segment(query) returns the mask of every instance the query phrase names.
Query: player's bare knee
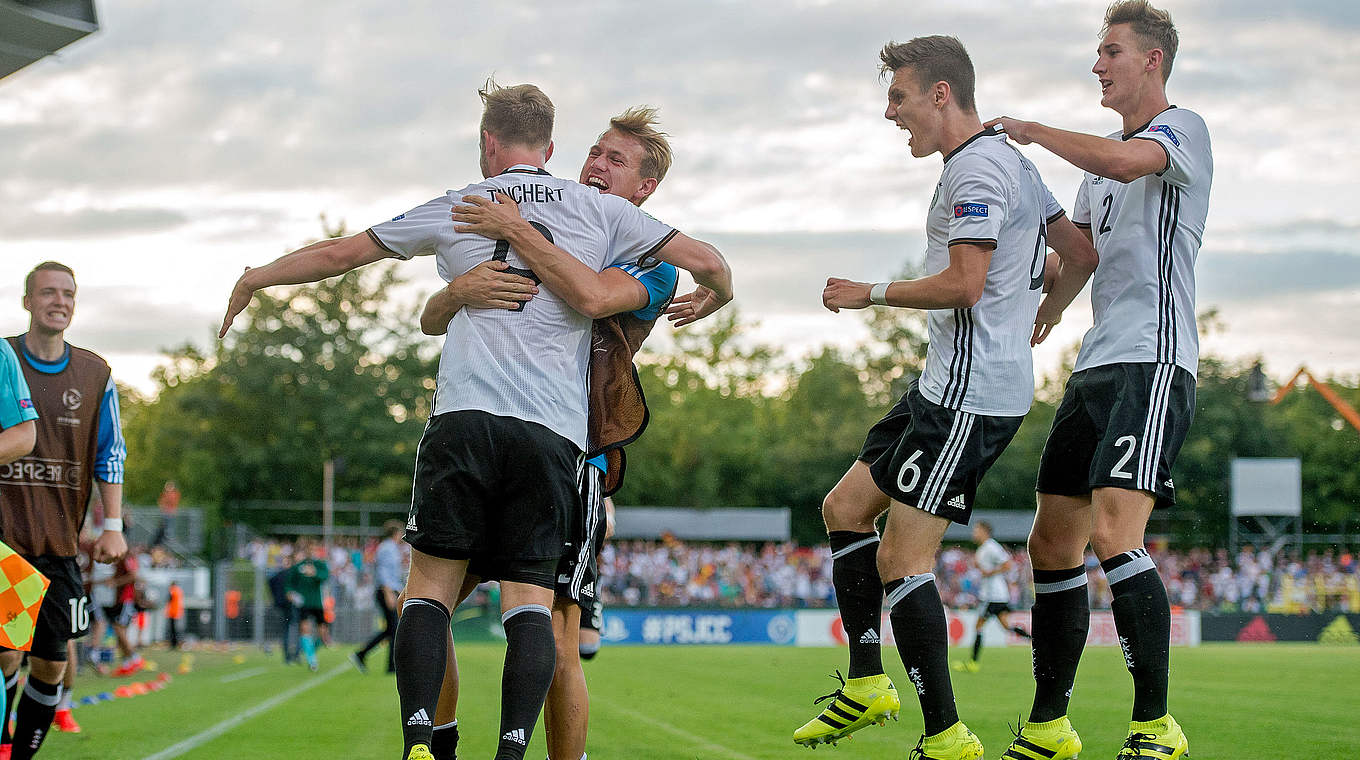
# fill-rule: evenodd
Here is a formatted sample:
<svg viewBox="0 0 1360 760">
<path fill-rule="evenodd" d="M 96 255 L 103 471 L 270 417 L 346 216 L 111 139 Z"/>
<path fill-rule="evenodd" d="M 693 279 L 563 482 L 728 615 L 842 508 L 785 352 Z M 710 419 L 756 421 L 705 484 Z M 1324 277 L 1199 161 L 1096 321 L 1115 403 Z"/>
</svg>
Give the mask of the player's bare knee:
<svg viewBox="0 0 1360 760">
<path fill-rule="evenodd" d="M 823 500 L 822 515 L 827 531 L 846 531 L 869 532 L 874 530 L 874 517 L 872 507 L 868 508 L 847 495 L 844 489 L 838 487 L 832 489 Z"/>
<path fill-rule="evenodd" d="M 37 658 L 29 657 L 29 669 L 32 676 L 42 682 L 52 684 L 61 682 L 67 665 L 66 661 L 53 661 Z"/>
</svg>

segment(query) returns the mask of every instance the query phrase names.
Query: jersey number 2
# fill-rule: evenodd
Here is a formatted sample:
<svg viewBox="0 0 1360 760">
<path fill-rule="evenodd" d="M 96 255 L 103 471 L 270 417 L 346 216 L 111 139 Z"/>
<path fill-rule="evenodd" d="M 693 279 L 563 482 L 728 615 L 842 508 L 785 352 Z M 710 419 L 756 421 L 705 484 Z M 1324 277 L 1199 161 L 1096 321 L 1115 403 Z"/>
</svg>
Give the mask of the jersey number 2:
<svg viewBox="0 0 1360 760">
<path fill-rule="evenodd" d="M 1112 210 L 1113 196 L 1107 194 L 1102 201 L 1105 210 L 1101 220 L 1100 226 L 1098 230 L 1098 235 L 1103 235 L 1111 231 L 1112 228 L 1108 225 L 1109 218 Z"/>
<path fill-rule="evenodd" d="M 511 248 L 509 242 L 505 240 L 498 240 L 493 255 L 493 260 L 500 261 L 506 261 Z M 527 278 L 533 281 L 536 285 L 542 283 L 539 277 L 531 270 L 511 266 L 504 270 L 507 273 Z M 528 223 L 535 229 L 550 243 L 554 242 L 554 236 L 547 227 L 534 221 Z M 520 302 L 516 308 L 509 310 L 518 312 L 523 311 L 527 302 Z"/>
<path fill-rule="evenodd" d="M 1124 435 L 1115 440 L 1114 445 L 1118 449 L 1127 445 L 1127 449 L 1123 454 L 1111 470 L 1110 476 L 1128 479 L 1132 479 L 1134 475 L 1124 469 L 1134 454 L 1137 447 L 1137 438 L 1132 435 Z"/>
</svg>

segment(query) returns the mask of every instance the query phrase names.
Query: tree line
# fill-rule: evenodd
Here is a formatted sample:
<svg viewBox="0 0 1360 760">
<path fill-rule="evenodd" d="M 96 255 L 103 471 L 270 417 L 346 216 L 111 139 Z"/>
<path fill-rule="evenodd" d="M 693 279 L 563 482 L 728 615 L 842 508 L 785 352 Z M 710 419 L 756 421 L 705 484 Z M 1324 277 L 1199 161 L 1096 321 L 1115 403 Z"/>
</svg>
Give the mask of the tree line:
<svg viewBox="0 0 1360 760">
<path fill-rule="evenodd" d="M 131 503 L 154 503 L 165 480 L 176 480 L 186 504 L 207 507 L 213 527 L 268 515 L 236 508 L 249 500 L 320 500 L 322 462 L 339 458 L 335 498 L 340 501 L 409 502 L 415 450 L 430 409 L 440 341 L 418 333 L 417 304 L 395 304 L 390 294 L 402 283 L 394 264 L 368 268 L 322 284 L 260 293 L 234 331 L 207 354 L 189 344 L 170 351 L 154 376 L 155 393 L 142 395 L 123 388 L 124 422 L 129 454 L 126 490 Z M 702 507 L 788 507 L 797 540 L 822 541 L 821 499 L 854 460 L 868 428 L 888 410 L 920 370 L 925 350 L 925 321 L 920 311 L 877 309 L 864 312 L 872 339 L 850 349 L 826 348 L 812 357 L 795 358 L 743 335 L 750 325 L 734 307 L 702 323 L 675 332 L 674 349 L 641 354 L 637 366 L 652 414 L 648 433 L 628 448 L 628 474 L 618 504 Z M 1353 531 L 1360 497 L 1360 437 L 1314 392 L 1296 392 L 1274 407 L 1247 399 L 1251 362 L 1206 356 L 1200 362 L 1195 422 L 1173 473 L 1181 505 L 1153 523 L 1179 542 L 1213 546 L 1227 543 L 1232 457 L 1301 457 L 1305 529 L 1329 533 Z M 1076 349 L 1063 366 L 1040 379 L 1035 404 L 1011 444 L 986 477 L 977 496 L 978 508 L 1032 510 L 1039 456 Z M 1360 381 L 1333 377 L 1334 390 L 1360 407 Z"/>
</svg>

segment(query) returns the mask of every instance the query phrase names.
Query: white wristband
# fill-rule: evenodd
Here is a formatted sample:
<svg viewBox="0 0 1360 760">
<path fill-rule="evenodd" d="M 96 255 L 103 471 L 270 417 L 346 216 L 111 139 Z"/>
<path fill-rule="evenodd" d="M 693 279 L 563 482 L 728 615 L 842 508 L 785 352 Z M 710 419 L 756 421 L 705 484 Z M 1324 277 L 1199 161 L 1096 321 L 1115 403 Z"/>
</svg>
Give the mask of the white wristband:
<svg viewBox="0 0 1360 760">
<path fill-rule="evenodd" d="M 124 526 L 122 518 L 104 518 L 103 529 L 105 531 L 122 532 Z"/>
<path fill-rule="evenodd" d="M 869 299 L 872 304 L 883 305 L 887 305 L 887 291 L 891 283 L 885 282 L 874 284 L 870 292 Z"/>
</svg>

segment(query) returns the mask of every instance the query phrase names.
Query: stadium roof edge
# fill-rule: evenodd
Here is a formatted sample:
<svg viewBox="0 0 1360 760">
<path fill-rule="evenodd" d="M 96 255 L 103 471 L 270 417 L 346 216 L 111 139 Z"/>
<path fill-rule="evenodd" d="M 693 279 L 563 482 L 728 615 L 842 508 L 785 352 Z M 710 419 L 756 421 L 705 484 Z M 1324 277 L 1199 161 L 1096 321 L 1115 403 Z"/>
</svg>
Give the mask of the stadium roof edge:
<svg viewBox="0 0 1360 760">
<path fill-rule="evenodd" d="M 98 30 L 98 20 L 93 0 L 0 0 L 0 79 L 7 76 Z"/>
</svg>

